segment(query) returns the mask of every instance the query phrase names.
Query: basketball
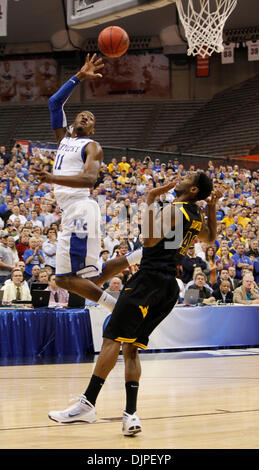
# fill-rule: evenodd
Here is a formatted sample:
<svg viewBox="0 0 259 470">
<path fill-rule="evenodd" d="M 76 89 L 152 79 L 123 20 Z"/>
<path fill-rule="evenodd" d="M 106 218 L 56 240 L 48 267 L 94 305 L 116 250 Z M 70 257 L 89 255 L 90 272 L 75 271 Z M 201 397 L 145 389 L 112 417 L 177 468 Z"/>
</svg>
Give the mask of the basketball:
<svg viewBox="0 0 259 470">
<path fill-rule="evenodd" d="M 98 48 L 105 56 L 113 58 L 119 57 L 123 55 L 128 49 L 130 43 L 129 38 L 127 32 L 123 29 L 117 26 L 109 26 L 101 31 L 98 37 Z"/>
</svg>

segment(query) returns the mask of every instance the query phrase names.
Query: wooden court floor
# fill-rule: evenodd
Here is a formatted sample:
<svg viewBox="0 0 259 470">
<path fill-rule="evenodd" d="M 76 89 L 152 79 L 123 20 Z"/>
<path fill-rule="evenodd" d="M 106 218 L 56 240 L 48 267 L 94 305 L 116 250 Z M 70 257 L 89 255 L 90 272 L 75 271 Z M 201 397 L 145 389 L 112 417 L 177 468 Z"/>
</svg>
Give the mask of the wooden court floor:
<svg viewBox="0 0 259 470">
<path fill-rule="evenodd" d="M 133 437 L 124 437 L 121 432 L 121 418 L 125 398 L 123 372 L 123 363 L 121 357 L 105 384 L 97 402 L 98 422 L 91 424 L 80 423 L 68 424 L 55 423 L 48 418 L 48 410 L 63 409 L 72 404 L 70 400 L 84 391 L 92 373 L 94 363 L 89 363 L 4 366 L 0 367 L 0 449 L 259 449 L 259 354 L 191 356 L 186 355 L 180 356 L 171 354 L 165 355 L 150 355 L 142 361 L 142 375 L 139 396 L 138 413 L 143 423 L 143 432 Z"/>
</svg>

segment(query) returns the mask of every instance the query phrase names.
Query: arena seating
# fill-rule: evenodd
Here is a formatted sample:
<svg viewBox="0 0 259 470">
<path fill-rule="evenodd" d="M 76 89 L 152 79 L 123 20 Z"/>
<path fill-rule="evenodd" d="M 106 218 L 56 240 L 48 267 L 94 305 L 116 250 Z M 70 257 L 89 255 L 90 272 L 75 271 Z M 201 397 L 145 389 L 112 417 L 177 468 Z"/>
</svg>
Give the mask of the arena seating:
<svg viewBox="0 0 259 470">
<path fill-rule="evenodd" d="M 251 144 L 255 144 L 258 140 L 259 130 L 259 112 L 257 104 L 259 94 L 258 75 L 236 86 L 218 94 L 195 113 L 188 122 L 185 122 L 178 132 L 168 139 L 166 145 L 167 149 L 178 147 L 183 153 L 189 153 L 207 155 L 218 155 L 235 156 L 248 155 Z"/>
<path fill-rule="evenodd" d="M 96 130 L 95 139 L 101 142 L 103 146 L 111 146 L 158 149 L 173 131 L 178 129 L 203 105 L 204 101 L 155 101 L 121 102 L 95 102 L 87 103 L 87 107 L 96 115 Z M 50 125 L 49 110 L 47 104 L 21 106 L 15 105 L 1 106 L 0 129 L 0 138 L 3 145 L 11 146 L 14 139 L 25 140 L 42 140 L 52 142 L 54 138 Z M 73 119 L 77 113 L 86 108 L 85 104 L 69 104 L 65 107 L 68 123 L 72 123 Z"/>
<path fill-rule="evenodd" d="M 74 117 L 79 111 L 89 107 L 96 117 L 96 131 L 95 138 L 104 146 L 135 148 L 141 148 L 153 150 L 179 151 L 183 153 L 219 156 L 223 155 L 230 156 L 248 155 L 250 148 L 258 142 L 259 130 L 259 110 L 257 105 L 259 92 L 258 75 L 216 95 L 209 101 L 199 100 L 177 101 L 166 100 L 148 101 L 144 100 L 92 102 L 86 104 L 78 103 L 67 103 L 65 108 L 68 122 L 72 123 Z M 12 146 L 13 139 L 55 141 L 50 126 L 49 112 L 47 104 L 19 106 L 11 104 L 1 106 L 0 123 L 0 139 L 3 145 Z"/>
</svg>

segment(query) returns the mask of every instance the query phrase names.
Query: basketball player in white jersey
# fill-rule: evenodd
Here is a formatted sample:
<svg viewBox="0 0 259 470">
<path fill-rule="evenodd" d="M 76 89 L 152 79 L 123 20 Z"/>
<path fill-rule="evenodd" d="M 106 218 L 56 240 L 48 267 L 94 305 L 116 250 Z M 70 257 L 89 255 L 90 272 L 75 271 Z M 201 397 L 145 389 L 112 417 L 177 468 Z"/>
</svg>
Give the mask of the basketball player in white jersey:
<svg viewBox="0 0 259 470">
<path fill-rule="evenodd" d="M 49 100 L 52 128 L 59 146 L 57 151 L 52 174 L 37 168 L 33 169 L 40 181 L 54 184 L 54 193 L 58 204 L 62 212 L 62 235 L 59 239 L 56 258 L 56 282 L 58 286 L 105 306 L 108 310 L 112 311 L 116 301 L 111 295 L 101 290 L 100 286 L 109 279 L 131 265 L 140 263 L 142 255 L 142 249 L 112 260 L 108 262 L 103 270 L 100 255 L 101 248 L 100 219 L 100 210 L 96 201 L 89 199 L 90 189 L 94 187 L 103 159 L 103 152 L 101 146 L 91 138 L 94 133 L 95 119 L 94 115 L 88 111 L 80 112 L 76 117 L 72 126 L 68 129 L 63 106 L 75 88 L 84 80 L 103 78 L 99 72 L 104 66 L 101 58 L 97 59 L 95 53 L 91 59 L 88 53 L 85 63 L 78 73 L 65 83 Z"/>
</svg>

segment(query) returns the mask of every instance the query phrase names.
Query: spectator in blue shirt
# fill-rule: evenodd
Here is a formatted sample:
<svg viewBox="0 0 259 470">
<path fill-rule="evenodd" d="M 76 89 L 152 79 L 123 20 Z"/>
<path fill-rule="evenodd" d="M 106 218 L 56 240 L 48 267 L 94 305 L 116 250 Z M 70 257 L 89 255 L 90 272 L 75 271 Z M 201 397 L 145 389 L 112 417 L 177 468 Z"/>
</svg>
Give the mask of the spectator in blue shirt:
<svg viewBox="0 0 259 470">
<path fill-rule="evenodd" d="M 225 213 L 224 212 L 221 208 L 217 210 L 216 213 L 216 217 L 217 221 L 219 221 L 223 220 L 223 218 L 225 217 Z"/>
<path fill-rule="evenodd" d="M 245 248 L 243 244 L 241 243 L 237 246 L 236 250 L 237 252 L 232 256 L 232 260 L 234 260 L 236 267 L 236 278 L 240 279 L 242 278 L 242 274 L 241 272 L 242 268 L 246 268 L 252 271 L 253 271 L 253 264 L 251 260 L 248 256 L 244 255 Z"/>
<path fill-rule="evenodd" d="M 45 261 L 43 252 L 39 249 L 39 241 L 37 238 L 33 237 L 29 240 L 29 249 L 27 249 L 24 253 L 23 258 L 25 265 L 25 275 L 26 279 L 29 279 L 32 275 L 32 270 L 33 266 L 37 265 L 41 267 L 41 266 Z"/>
<path fill-rule="evenodd" d="M 177 172 L 179 167 L 179 162 L 177 158 L 174 159 L 173 168 L 174 172 Z"/>
<path fill-rule="evenodd" d="M 46 193 L 45 189 L 44 184 L 39 184 L 41 185 L 35 185 L 35 189 L 34 196 L 44 197 Z"/>
<path fill-rule="evenodd" d="M 8 207 L 6 203 L 4 201 L 1 205 L 0 203 L 0 214 L 6 213 L 8 211 Z M 10 212 L 11 214 L 11 211 Z"/>
<path fill-rule="evenodd" d="M 161 166 L 160 161 L 157 157 L 157 159 L 155 159 L 155 162 L 153 168 L 154 171 L 159 171 L 161 170 Z"/>
</svg>

